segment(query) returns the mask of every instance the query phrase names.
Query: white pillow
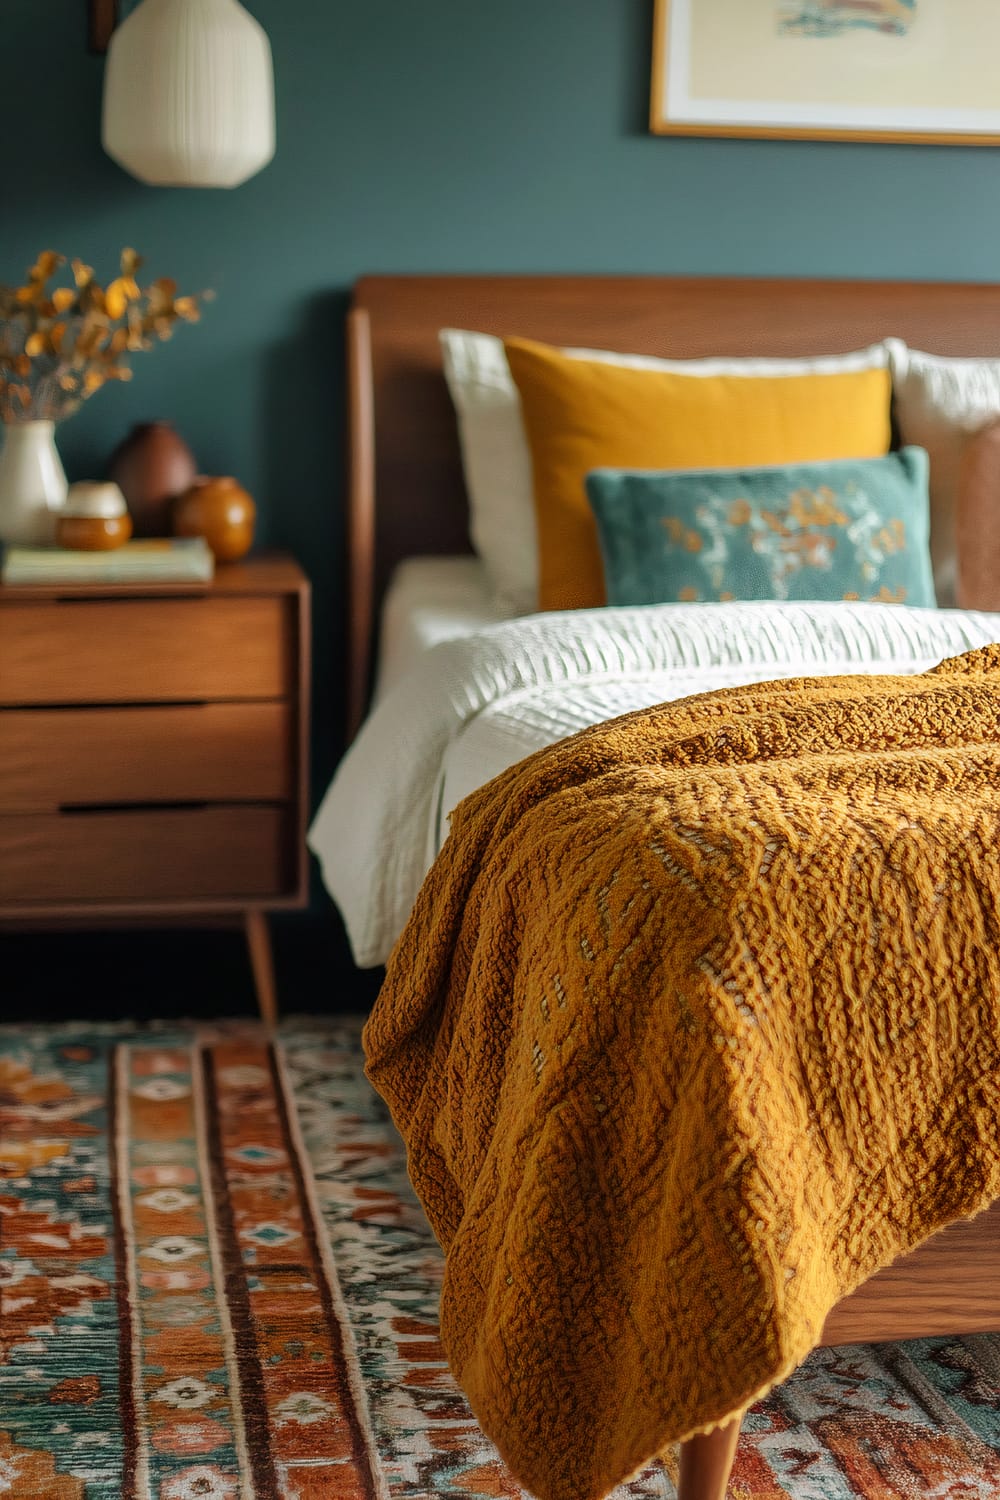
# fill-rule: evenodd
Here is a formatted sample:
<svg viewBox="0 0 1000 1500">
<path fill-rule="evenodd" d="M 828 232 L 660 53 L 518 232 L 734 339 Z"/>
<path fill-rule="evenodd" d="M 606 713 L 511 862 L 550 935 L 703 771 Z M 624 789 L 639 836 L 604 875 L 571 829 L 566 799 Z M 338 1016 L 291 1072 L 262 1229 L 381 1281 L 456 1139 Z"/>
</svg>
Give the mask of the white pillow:
<svg viewBox="0 0 1000 1500">
<path fill-rule="evenodd" d="M 444 372 L 457 417 L 465 483 L 469 501 L 471 539 L 497 597 L 521 613 L 530 613 L 538 607 L 538 553 L 535 523 L 531 458 L 521 414 L 520 398 L 509 369 L 501 338 L 445 328 L 440 333 Z"/>
<path fill-rule="evenodd" d="M 531 457 L 522 417 L 520 399 L 508 365 L 502 339 L 489 334 L 448 328 L 440 330 L 444 372 L 457 416 L 465 482 L 469 500 L 471 539 L 499 599 L 523 614 L 538 609 L 538 556 Z M 825 374 L 887 367 L 887 345 L 877 344 L 866 349 L 842 355 L 794 359 L 777 359 L 721 357 L 697 360 L 672 360 L 575 348 L 562 350 L 566 355 L 632 368 L 658 370 L 696 376 L 730 375 L 767 377 Z"/>
<path fill-rule="evenodd" d="M 901 443 L 924 447 L 930 455 L 930 545 L 938 605 L 951 607 L 955 604 L 957 579 L 955 511 L 960 466 L 967 440 L 1000 415 L 1000 359 L 947 358 L 912 349 L 897 339 L 886 340 L 893 383 L 895 413 Z"/>
</svg>

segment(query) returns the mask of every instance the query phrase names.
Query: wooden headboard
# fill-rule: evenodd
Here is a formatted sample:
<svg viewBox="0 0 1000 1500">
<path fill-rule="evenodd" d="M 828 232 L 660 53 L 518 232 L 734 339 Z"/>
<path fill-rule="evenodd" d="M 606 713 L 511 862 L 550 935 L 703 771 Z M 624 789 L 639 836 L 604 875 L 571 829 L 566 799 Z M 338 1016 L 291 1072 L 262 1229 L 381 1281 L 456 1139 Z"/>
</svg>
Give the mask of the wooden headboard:
<svg viewBox="0 0 1000 1500">
<path fill-rule="evenodd" d="M 673 357 L 772 355 L 785 356 L 845 352 L 893 334 L 918 348 L 951 355 L 1000 356 L 1000 285 L 655 277 L 543 276 L 375 276 L 356 284 L 348 325 L 349 429 L 349 733 L 357 728 L 367 699 L 373 635 L 383 591 L 394 565 L 407 555 L 468 552 L 465 496 L 455 420 L 442 374 L 438 330 L 448 325 L 548 342 Z"/>
</svg>

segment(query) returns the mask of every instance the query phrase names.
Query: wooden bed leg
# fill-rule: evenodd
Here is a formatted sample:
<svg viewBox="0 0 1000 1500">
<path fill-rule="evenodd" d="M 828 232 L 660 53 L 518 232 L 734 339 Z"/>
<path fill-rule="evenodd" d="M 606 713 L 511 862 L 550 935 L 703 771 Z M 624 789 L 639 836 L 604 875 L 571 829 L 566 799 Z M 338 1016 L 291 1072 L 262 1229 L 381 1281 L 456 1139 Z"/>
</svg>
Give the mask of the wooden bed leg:
<svg viewBox="0 0 1000 1500">
<path fill-rule="evenodd" d="M 696 1436 L 681 1444 L 678 1500 L 726 1500 L 729 1480 L 735 1456 L 743 1414 L 726 1425 L 715 1429 L 711 1433 Z"/>
</svg>

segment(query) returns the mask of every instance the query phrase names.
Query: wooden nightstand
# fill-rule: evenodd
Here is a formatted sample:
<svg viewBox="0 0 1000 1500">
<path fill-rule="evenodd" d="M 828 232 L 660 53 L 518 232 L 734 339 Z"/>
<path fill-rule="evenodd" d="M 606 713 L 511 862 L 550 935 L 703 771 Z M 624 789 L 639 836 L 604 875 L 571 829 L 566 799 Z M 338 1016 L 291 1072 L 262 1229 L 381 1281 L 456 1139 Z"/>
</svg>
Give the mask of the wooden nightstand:
<svg viewBox="0 0 1000 1500">
<path fill-rule="evenodd" d="M 220 568 L 213 584 L 0 588 L 0 923 L 8 927 L 239 917 L 245 928 L 260 1010 L 267 1022 L 278 1012 L 266 910 L 304 906 L 307 896 L 306 847 L 310 597 L 308 581 L 290 558 L 268 556 Z"/>
</svg>

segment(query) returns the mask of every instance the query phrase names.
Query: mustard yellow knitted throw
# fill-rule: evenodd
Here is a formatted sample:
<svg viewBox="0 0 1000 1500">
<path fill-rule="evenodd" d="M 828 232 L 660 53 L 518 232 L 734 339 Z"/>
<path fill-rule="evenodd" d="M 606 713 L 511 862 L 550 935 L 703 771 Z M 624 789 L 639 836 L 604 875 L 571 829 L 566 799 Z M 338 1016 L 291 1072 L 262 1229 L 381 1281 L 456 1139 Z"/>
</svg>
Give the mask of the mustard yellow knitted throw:
<svg viewBox="0 0 1000 1500">
<path fill-rule="evenodd" d="M 369 1076 L 386 1098 L 409 1149 L 411 1177 L 447 1254 L 441 1324 L 447 1355 L 481 1422 L 519 1478 L 543 1500 L 595 1500 L 673 1441 L 718 1423 L 784 1377 L 816 1343 L 829 1308 L 873 1273 L 950 1221 L 975 1214 L 1000 1194 L 1000 646 L 987 646 L 918 677 L 809 679 L 730 690 L 640 712 L 561 742 L 511 769 L 463 803 L 393 957 L 365 1036 Z"/>
</svg>

